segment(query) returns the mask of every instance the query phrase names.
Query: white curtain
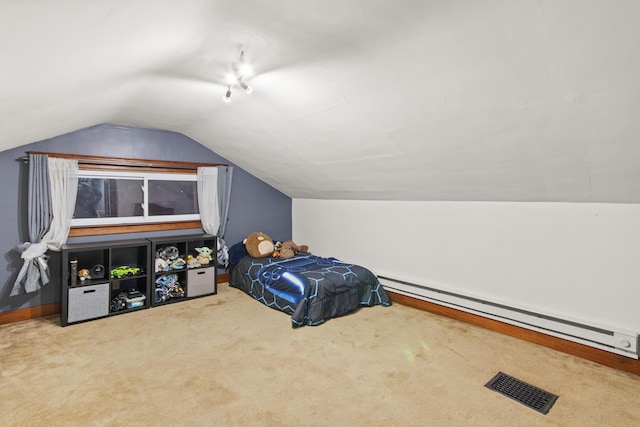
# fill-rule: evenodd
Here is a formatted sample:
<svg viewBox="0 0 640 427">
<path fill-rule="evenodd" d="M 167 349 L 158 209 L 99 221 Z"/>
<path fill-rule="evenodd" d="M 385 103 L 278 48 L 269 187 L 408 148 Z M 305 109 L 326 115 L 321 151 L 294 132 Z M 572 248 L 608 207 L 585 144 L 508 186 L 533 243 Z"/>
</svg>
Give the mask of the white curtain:
<svg viewBox="0 0 640 427">
<path fill-rule="evenodd" d="M 36 291 L 49 282 L 47 250 L 59 251 L 67 239 L 71 221 L 74 212 L 78 185 L 78 165 L 77 160 L 54 158 L 48 158 L 48 162 L 50 193 L 50 210 L 52 217 L 49 229 L 39 242 L 26 242 L 20 246 L 21 256 L 24 262 L 15 282 L 11 295 L 16 295 L 23 291 L 27 293 Z"/>
<path fill-rule="evenodd" d="M 220 220 L 218 196 L 218 167 L 199 167 L 197 171 L 197 186 L 199 210 L 203 230 L 207 233 L 213 235 L 217 235 L 220 224 Z"/>
<path fill-rule="evenodd" d="M 70 228 L 75 208 L 78 185 L 78 165 L 77 160 L 57 158 L 49 158 L 49 169 L 51 189 L 51 201 L 53 217 L 50 229 L 43 239 L 47 243 L 49 250 L 59 251 L 62 245 L 66 242 Z"/>
</svg>

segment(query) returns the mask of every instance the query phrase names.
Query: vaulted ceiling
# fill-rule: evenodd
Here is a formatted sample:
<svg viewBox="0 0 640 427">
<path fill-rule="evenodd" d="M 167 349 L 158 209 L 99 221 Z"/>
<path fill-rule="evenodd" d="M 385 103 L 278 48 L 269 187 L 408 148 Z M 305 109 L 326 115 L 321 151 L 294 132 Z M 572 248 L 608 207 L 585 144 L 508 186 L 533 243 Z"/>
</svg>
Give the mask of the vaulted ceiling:
<svg viewBox="0 0 640 427">
<path fill-rule="evenodd" d="M 640 195 L 640 2 L 634 0 L 135 0 L 0 0 L 0 151 L 100 123 L 114 123 L 178 131 L 189 136 L 292 197 L 346 199 L 604 202 L 639 203 Z M 255 71 L 246 81 L 255 89 L 248 95 L 234 85 L 230 104 L 221 100 L 227 88 L 225 75 L 242 52 Z"/>
</svg>

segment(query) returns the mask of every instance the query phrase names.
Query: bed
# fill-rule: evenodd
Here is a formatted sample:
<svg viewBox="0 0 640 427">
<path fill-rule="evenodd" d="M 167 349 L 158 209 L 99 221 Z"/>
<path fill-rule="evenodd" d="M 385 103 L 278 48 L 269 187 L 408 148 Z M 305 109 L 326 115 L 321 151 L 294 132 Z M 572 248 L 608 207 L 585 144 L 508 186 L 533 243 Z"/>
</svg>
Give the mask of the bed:
<svg viewBox="0 0 640 427">
<path fill-rule="evenodd" d="M 392 302 L 375 275 L 366 268 L 352 264 L 344 263 L 334 258 L 324 258 L 309 254 L 299 254 L 290 259 L 242 257 L 237 263 L 230 266 L 230 286 L 241 290 L 258 301 L 269 307 L 291 314 L 292 327 L 320 325 L 329 319 L 351 313 L 362 307 L 379 305 L 390 306 Z"/>
</svg>

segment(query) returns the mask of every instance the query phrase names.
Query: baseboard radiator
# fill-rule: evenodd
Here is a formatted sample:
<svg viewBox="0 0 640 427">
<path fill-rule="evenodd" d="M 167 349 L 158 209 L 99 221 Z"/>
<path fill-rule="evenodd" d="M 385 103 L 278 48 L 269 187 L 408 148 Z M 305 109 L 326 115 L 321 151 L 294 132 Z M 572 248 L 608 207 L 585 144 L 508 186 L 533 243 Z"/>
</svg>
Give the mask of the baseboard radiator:
<svg viewBox="0 0 640 427">
<path fill-rule="evenodd" d="M 639 359 L 638 349 L 639 345 L 638 333 L 611 329 L 600 326 L 590 325 L 509 306 L 478 298 L 436 288 L 404 279 L 379 274 L 378 278 L 385 289 L 400 294 L 488 318 L 589 346 L 626 356 L 635 359 Z"/>
</svg>

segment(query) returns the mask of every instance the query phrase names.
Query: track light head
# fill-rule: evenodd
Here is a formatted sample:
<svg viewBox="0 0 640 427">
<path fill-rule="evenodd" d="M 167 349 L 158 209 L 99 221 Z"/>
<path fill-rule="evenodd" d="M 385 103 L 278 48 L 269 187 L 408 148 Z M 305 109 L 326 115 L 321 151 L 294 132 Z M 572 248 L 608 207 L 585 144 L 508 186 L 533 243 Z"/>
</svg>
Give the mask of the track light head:
<svg viewBox="0 0 640 427">
<path fill-rule="evenodd" d="M 251 87 L 247 85 L 243 82 L 240 80 L 239 79 L 239 84 L 242 89 L 245 90 L 246 93 L 249 94 L 252 92 L 252 87 Z"/>
<path fill-rule="evenodd" d="M 230 102 L 231 94 L 231 90 L 229 85 L 228 88 L 228 89 L 223 99 L 226 102 Z"/>
</svg>

